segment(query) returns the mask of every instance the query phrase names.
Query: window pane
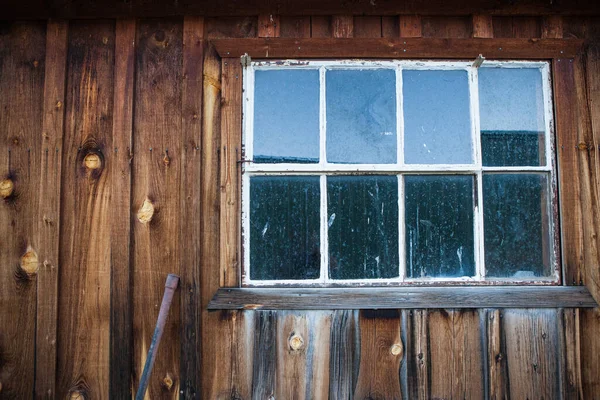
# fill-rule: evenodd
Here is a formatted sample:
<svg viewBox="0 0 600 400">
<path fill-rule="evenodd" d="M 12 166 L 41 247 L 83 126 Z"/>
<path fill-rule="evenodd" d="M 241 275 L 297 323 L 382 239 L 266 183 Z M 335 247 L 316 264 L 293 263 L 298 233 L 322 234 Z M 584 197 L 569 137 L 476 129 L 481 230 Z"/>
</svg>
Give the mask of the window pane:
<svg viewBox="0 0 600 400">
<path fill-rule="evenodd" d="M 549 226 L 548 203 L 548 178 L 546 174 L 485 174 L 483 178 L 484 211 L 485 261 L 488 277 L 504 277 L 523 278 L 541 276 L 549 276 L 551 272 L 552 243 Z"/>
<path fill-rule="evenodd" d="M 285 69 L 283 70 L 255 70 L 254 130 L 254 162 L 261 163 L 318 163 L 319 157 L 319 70 L 301 70 Z"/>
<path fill-rule="evenodd" d="M 475 275 L 473 217 L 474 210 L 473 206 L 474 180 L 472 176 L 432 176 L 404 176 L 405 196 L 405 240 L 407 277 L 411 278 L 471 276 Z"/>
<path fill-rule="evenodd" d="M 490 166 L 532 166 L 545 165 L 544 134 L 545 129 L 543 96 L 541 71 L 536 68 L 479 68 L 479 88 L 482 155 L 483 165 Z"/>
<path fill-rule="evenodd" d="M 468 79 L 467 71 L 461 70 L 403 70 L 403 76 L 404 146 L 404 152 L 405 162 L 409 164 L 472 164 L 471 126 Z"/>
<path fill-rule="evenodd" d="M 338 279 L 390 278 L 399 276 L 398 233 L 398 181 L 396 176 L 338 176 L 327 178 L 328 202 L 329 272 L 331 278 Z"/>
<path fill-rule="evenodd" d="M 312 176 L 302 177 L 298 176 L 272 177 L 261 176 L 250 178 L 250 269 L 251 279 L 258 280 L 285 279 L 314 279 L 320 276 L 320 192 L 319 177 Z"/>
<path fill-rule="evenodd" d="M 377 70 L 336 70 L 328 71 L 326 76 L 327 150 L 327 161 L 334 163 L 395 163 L 397 158 L 396 117 L 396 95 L 395 70 L 379 69 Z"/>
</svg>

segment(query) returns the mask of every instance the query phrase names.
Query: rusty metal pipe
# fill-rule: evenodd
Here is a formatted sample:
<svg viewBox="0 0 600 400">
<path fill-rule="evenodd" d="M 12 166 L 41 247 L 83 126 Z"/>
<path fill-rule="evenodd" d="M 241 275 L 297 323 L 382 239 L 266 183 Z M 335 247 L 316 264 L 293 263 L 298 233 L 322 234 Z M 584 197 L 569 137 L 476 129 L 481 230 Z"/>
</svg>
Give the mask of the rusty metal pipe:
<svg viewBox="0 0 600 400">
<path fill-rule="evenodd" d="M 164 329 L 174 294 L 179 282 L 179 276 L 173 274 L 169 274 L 166 280 L 165 286 L 165 290 L 152 340 L 147 357 L 135 399 L 138 400 L 143 400 L 146 392 L 153 366 L 155 361 L 156 355 Z"/>
</svg>

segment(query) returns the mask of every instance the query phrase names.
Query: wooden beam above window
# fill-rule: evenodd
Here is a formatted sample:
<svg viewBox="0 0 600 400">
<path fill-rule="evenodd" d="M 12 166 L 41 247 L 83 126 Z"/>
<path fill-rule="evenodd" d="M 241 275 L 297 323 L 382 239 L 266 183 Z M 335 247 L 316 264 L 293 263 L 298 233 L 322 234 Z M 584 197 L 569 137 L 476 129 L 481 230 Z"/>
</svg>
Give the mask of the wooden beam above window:
<svg viewBox="0 0 600 400">
<path fill-rule="evenodd" d="M 543 59 L 574 58 L 583 50 L 583 40 L 575 39 L 500 39 L 475 38 L 459 39 L 413 38 L 392 39 L 382 38 L 371 39 L 367 38 L 314 38 L 302 39 L 280 38 L 218 39 L 211 41 L 222 58 L 239 57 L 246 53 L 255 59 L 304 58 L 386 58 L 407 59 L 430 58 L 457 59 L 475 59 L 480 53 L 488 59 Z"/>
<path fill-rule="evenodd" d="M 514 286 L 458 287 L 410 287 L 328 288 L 220 288 L 207 306 L 209 310 L 230 309 L 254 309 L 317 310 L 348 309 L 400 309 L 423 308 L 592 308 L 598 306 L 585 286 L 562 286 L 524 287 Z"/>
</svg>

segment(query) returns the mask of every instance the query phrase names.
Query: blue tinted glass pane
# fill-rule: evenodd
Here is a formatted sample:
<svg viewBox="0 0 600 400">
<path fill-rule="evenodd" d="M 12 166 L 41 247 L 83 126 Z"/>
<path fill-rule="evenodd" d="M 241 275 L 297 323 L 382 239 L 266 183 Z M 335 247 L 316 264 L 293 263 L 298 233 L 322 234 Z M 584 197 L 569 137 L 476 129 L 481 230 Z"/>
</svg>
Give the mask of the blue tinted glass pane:
<svg viewBox="0 0 600 400">
<path fill-rule="evenodd" d="M 468 77 L 467 71 L 462 70 L 403 70 L 403 77 L 404 147 L 405 162 L 409 164 L 468 164 L 472 162 L 471 128 Z"/>
<path fill-rule="evenodd" d="M 376 70 L 332 70 L 327 72 L 326 77 L 327 141 L 327 161 L 334 163 L 395 163 L 397 157 L 396 116 L 396 93 L 395 70 L 378 69 Z"/>
<path fill-rule="evenodd" d="M 552 245 L 549 213 L 548 174 L 522 174 L 487 174 L 483 176 L 485 257 L 486 275 L 492 277 L 528 278 L 551 275 L 551 263 Z"/>
<path fill-rule="evenodd" d="M 473 196 L 474 178 L 470 176 L 435 176 L 405 176 L 405 243 L 407 278 L 474 276 L 475 272 L 474 251 L 474 219 Z"/>
<path fill-rule="evenodd" d="M 254 161 L 258 163 L 318 163 L 319 157 L 319 70 L 301 70 L 285 69 L 283 70 L 255 70 L 254 130 Z"/>
<path fill-rule="evenodd" d="M 545 164 L 545 130 L 542 79 L 541 71 L 536 68 L 479 68 L 479 89 L 482 155 L 483 165 L 490 166 L 536 166 Z"/>
<path fill-rule="evenodd" d="M 298 176 L 270 177 L 263 176 L 250 178 L 250 279 L 261 280 L 286 279 L 314 279 L 319 277 L 320 271 L 320 177 L 309 176 L 303 177 Z"/>
<path fill-rule="evenodd" d="M 353 279 L 391 278 L 399 276 L 398 233 L 398 181 L 396 176 L 339 176 L 327 178 L 328 202 L 329 275 L 334 279 Z"/>
</svg>

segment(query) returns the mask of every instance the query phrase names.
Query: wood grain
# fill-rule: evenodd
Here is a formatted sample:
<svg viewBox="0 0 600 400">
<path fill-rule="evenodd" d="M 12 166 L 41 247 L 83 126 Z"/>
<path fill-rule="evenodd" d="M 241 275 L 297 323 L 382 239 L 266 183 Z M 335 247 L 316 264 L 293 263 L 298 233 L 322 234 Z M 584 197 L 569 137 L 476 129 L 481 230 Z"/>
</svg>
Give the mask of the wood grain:
<svg viewBox="0 0 600 400">
<path fill-rule="evenodd" d="M 311 16 L 311 37 L 316 38 L 328 38 L 332 37 L 331 22 L 331 16 L 320 16 Z"/>
<path fill-rule="evenodd" d="M 563 38 L 563 20 L 562 16 L 558 15 L 552 16 L 546 16 L 542 18 L 541 37 L 544 38 Z"/>
<path fill-rule="evenodd" d="M 271 14 L 260 14 L 258 17 L 258 37 L 279 37 L 281 29 L 280 16 Z"/>
<path fill-rule="evenodd" d="M 417 38 L 422 37 L 422 20 L 421 16 L 415 15 L 403 15 L 398 18 L 400 19 L 399 26 L 400 32 L 400 37 L 407 38 Z"/>
<path fill-rule="evenodd" d="M 110 290 L 111 254 L 110 240 L 111 226 L 110 215 L 111 173 L 113 153 L 109 147 L 112 143 L 113 82 L 115 27 L 113 22 L 71 22 L 67 66 L 67 91 L 61 197 L 60 253 L 61 267 L 59 271 L 59 319 L 57 363 L 57 397 L 79 396 L 97 398 L 105 397 L 109 384 Z"/>
<path fill-rule="evenodd" d="M 584 286 L 571 287 L 555 286 L 541 287 L 490 286 L 486 287 L 450 287 L 344 288 L 220 288 L 208 305 L 208 309 L 303 309 L 307 310 L 348 309 L 393 309 L 416 308 L 440 308 L 445 306 L 453 308 L 518 307 L 545 308 L 568 307 L 596 307 L 596 302 Z"/>
<path fill-rule="evenodd" d="M 10 23 L 0 34 L 0 110 L 0 186 L 0 306 L 0 381 L 3 386 L 0 397 L 7 398 L 31 398 L 34 385 L 35 363 L 36 304 L 36 287 L 39 265 L 37 235 L 37 225 L 41 216 L 38 212 L 39 205 L 41 136 L 43 111 L 44 69 L 46 38 L 46 25 L 38 22 Z"/>
<path fill-rule="evenodd" d="M 560 354 L 561 358 L 562 388 L 562 394 L 563 398 L 584 398 L 582 383 L 581 365 L 580 313 L 580 309 L 560 309 L 558 318 L 562 317 L 561 323 L 559 331 L 561 335 L 561 346 L 564 350 Z"/>
<path fill-rule="evenodd" d="M 252 376 L 252 398 L 257 399 L 268 399 L 275 398 L 275 391 L 278 384 L 276 380 L 277 342 L 277 311 L 257 311 L 249 313 L 254 314 L 255 324 L 256 330 L 254 334 L 254 346 Z"/>
<path fill-rule="evenodd" d="M 40 262 L 37 287 L 36 344 L 36 369 L 35 396 L 41 398 L 56 398 L 57 332 L 58 310 L 58 275 L 60 270 L 59 259 L 59 238 L 60 228 L 62 153 L 64 129 L 68 24 L 64 21 L 49 21 L 47 25 L 44 88 L 44 97 L 41 154 L 41 171 L 37 228 L 38 258 Z"/>
<path fill-rule="evenodd" d="M 541 22 L 539 18 L 534 16 L 498 16 L 493 18 L 493 23 L 494 37 L 499 38 L 537 38 L 541 37 Z"/>
<path fill-rule="evenodd" d="M 132 211 L 135 216 L 133 226 L 133 257 L 134 367 L 134 388 L 138 383 L 150 344 L 164 289 L 165 278 L 168 273 L 179 274 L 181 262 L 180 243 L 180 222 L 181 202 L 180 177 L 182 146 L 182 42 L 183 34 L 181 21 L 169 20 L 144 20 L 138 22 L 137 28 L 135 102 L 132 202 Z M 180 383 L 180 297 L 176 292 L 169 314 L 148 389 L 149 398 L 178 398 Z"/>
<path fill-rule="evenodd" d="M 501 310 L 496 309 L 487 311 L 486 325 L 487 353 L 488 366 L 487 364 L 488 376 L 488 387 L 489 398 L 495 400 L 503 399 L 507 398 L 508 386 L 508 376 L 506 358 L 506 342 L 503 337 L 503 315 Z"/>
<path fill-rule="evenodd" d="M 239 57 L 246 53 L 257 59 L 296 58 L 412 58 L 449 58 L 458 59 L 465 58 L 472 59 L 483 53 L 487 58 L 506 59 L 546 59 L 575 57 L 582 49 L 583 41 L 576 39 L 541 39 L 536 41 L 510 38 L 506 39 L 454 38 L 407 38 L 400 40 L 384 38 L 338 38 L 328 39 L 320 38 L 302 39 L 280 38 L 260 39 L 216 39 L 212 41 L 221 57 Z"/>
<path fill-rule="evenodd" d="M 117 20 L 115 28 L 115 45 L 113 119 L 112 144 L 108 150 L 113 152 L 110 174 L 111 188 L 110 216 L 111 226 L 110 239 L 111 257 L 111 287 L 110 350 L 109 356 L 110 378 L 109 397 L 116 398 L 132 397 L 131 373 L 133 369 L 133 330 L 131 270 L 131 182 L 132 178 L 131 167 L 132 151 L 134 79 L 135 42 L 136 20 Z"/>
<path fill-rule="evenodd" d="M 333 313 L 331 324 L 330 339 L 329 385 L 329 399 L 338 400 L 352 398 L 355 390 L 358 374 L 360 355 L 360 345 L 356 342 L 359 337 L 358 314 L 356 311 L 346 310 L 338 310 Z"/>
<path fill-rule="evenodd" d="M 478 38 L 493 38 L 493 21 L 491 15 L 474 14 L 472 17 L 472 33 L 473 37 Z"/>
<path fill-rule="evenodd" d="M 353 22 L 353 26 L 354 28 L 353 33 L 355 37 L 377 38 L 382 37 L 382 21 L 381 17 L 377 16 L 355 16 Z"/>
<path fill-rule="evenodd" d="M 471 37 L 472 29 L 471 19 L 467 17 L 443 17 L 433 16 L 431 17 L 423 17 L 422 24 L 422 37 L 443 38 L 467 38 Z"/>
<path fill-rule="evenodd" d="M 331 19 L 331 30 L 333 38 L 350 38 L 354 36 L 354 20 L 352 15 L 334 15 Z"/>
<path fill-rule="evenodd" d="M 280 23 L 281 26 L 280 31 L 280 37 L 302 37 L 306 38 L 311 36 L 311 23 L 310 16 L 280 16 Z"/>
<path fill-rule="evenodd" d="M 204 23 L 203 17 L 185 17 L 183 24 L 183 72 L 182 95 L 182 144 L 180 180 L 179 186 L 181 191 L 180 198 L 180 253 L 183 266 L 180 273 L 181 303 L 181 333 L 180 366 L 181 380 L 180 395 L 186 399 L 201 398 L 201 356 L 202 352 L 201 331 L 201 284 L 200 267 L 202 260 L 202 254 L 199 242 L 202 238 L 201 227 L 202 210 L 201 205 L 201 140 L 203 87 Z"/>
</svg>

